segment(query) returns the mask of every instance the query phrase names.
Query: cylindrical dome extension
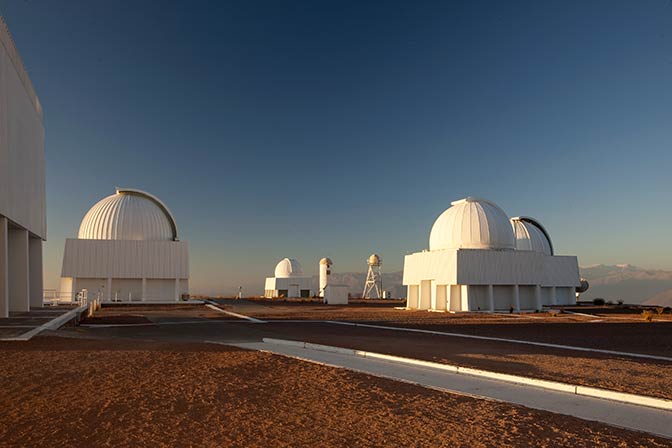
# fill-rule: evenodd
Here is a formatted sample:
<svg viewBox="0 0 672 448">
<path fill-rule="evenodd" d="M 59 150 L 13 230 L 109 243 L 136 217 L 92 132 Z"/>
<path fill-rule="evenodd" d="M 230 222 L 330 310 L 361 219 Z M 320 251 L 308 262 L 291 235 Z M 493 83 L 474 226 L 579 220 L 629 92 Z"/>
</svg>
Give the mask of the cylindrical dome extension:
<svg viewBox="0 0 672 448">
<path fill-rule="evenodd" d="M 549 234 L 539 221 L 529 217 L 515 217 L 510 219 L 513 230 L 515 239 L 516 249 L 519 250 L 539 252 L 548 255 L 554 255 L 553 246 Z"/>
<path fill-rule="evenodd" d="M 333 263 L 331 259 L 325 257 L 320 260 L 319 267 L 319 296 L 324 298 L 324 291 L 328 284 L 328 279 L 331 273 L 331 267 Z"/>
</svg>

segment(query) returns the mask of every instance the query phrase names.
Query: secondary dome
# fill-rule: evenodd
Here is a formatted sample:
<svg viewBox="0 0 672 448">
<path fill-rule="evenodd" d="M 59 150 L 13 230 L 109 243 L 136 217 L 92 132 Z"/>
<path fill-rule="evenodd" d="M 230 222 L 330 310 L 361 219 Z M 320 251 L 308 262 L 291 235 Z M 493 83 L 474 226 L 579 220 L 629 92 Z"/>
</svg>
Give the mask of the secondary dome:
<svg viewBox="0 0 672 448">
<path fill-rule="evenodd" d="M 178 240 L 176 223 L 169 209 L 156 197 L 148 193 L 138 190 L 117 188 L 116 193 L 101 200 L 92 207 L 84 217 L 81 223 L 78 234 L 78 239 L 121 240 Z"/>
<path fill-rule="evenodd" d="M 451 203 L 451 207 L 442 213 L 435 222 L 430 232 L 429 245 L 430 250 L 455 249 L 515 249 L 515 241 L 511 225 L 505 212 L 495 204 L 487 200 L 468 197 Z"/>
<path fill-rule="evenodd" d="M 333 265 L 333 261 L 330 258 L 326 257 L 324 258 L 322 258 L 319 263 L 322 265 L 326 265 L 329 266 Z"/>
<path fill-rule="evenodd" d="M 300 264 L 296 259 L 290 258 L 285 258 L 276 265 L 274 277 L 279 278 L 286 278 L 300 276 L 304 273 Z"/>
<path fill-rule="evenodd" d="M 525 217 L 515 217 L 511 219 L 511 224 L 514 232 L 516 249 L 519 250 L 533 251 L 543 253 L 547 255 L 553 255 L 553 247 L 549 236 L 547 232 L 541 224 L 533 218 Z"/>
</svg>

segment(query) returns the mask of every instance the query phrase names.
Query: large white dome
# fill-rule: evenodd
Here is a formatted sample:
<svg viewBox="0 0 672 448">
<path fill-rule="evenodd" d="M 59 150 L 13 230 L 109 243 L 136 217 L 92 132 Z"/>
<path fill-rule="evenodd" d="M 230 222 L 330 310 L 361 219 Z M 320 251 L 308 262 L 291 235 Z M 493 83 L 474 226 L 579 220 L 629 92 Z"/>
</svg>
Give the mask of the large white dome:
<svg viewBox="0 0 672 448">
<path fill-rule="evenodd" d="M 526 217 L 513 217 L 511 223 L 515 238 L 516 249 L 519 250 L 533 251 L 543 253 L 547 255 L 553 255 L 553 247 L 548 233 L 540 223 L 532 218 Z"/>
<path fill-rule="evenodd" d="M 506 213 L 495 204 L 487 200 L 468 197 L 451 203 L 451 207 L 442 213 L 435 222 L 430 233 L 429 246 L 430 250 L 455 249 L 515 249 L 515 243 L 512 228 Z"/>
<path fill-rule="evenodd" d="M 296 259 L 290 258 L 285 258 L 276 265 L 275 274 L 275 278 L 286 278 L 299 276 L 303 275 L 303 271 L 300 263 Z"/>
<path fill-rule="evenodd" d="M 177 240 L 177 228 L 174 218 L 166 206 L 157 198 L 148 193 L 138 190 L 117 188 L 116 193 L 103 199 L 94 205 L 83 218 L 79 229 L 78 238 L 83 239 L 116 240 Z"/>
</svg>

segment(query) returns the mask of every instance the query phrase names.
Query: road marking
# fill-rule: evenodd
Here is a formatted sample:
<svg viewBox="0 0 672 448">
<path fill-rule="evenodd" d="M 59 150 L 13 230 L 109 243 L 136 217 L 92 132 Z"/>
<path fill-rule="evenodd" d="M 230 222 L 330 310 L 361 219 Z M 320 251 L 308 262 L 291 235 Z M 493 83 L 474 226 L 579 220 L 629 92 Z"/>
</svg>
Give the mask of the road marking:
<svg viewBox="0 0 672 448">
<path fill-rule="evenodd" d="M 225 310 L 209 302 L 206 305 L 206 307 L 225 314 L 239 318 L 247 320 L 254 323 L 266 323 L 265 321 L 233 312 Z"/>
<path fill-rule="evenodd" d="M 513 339 L 483 336 L 455 333 L 411 328 L 395 327 L 339 321 L 325 321 L 325 323 L 389 330 L 421 333 L 463 338 L 511 343 L 546 347 L 567 350 L 591 352 L 613 355 L 666 361 L 667 362 L 672 362 L 671 357 L 625 352 L 591 348 L 530 341 Z"/>
</svg>

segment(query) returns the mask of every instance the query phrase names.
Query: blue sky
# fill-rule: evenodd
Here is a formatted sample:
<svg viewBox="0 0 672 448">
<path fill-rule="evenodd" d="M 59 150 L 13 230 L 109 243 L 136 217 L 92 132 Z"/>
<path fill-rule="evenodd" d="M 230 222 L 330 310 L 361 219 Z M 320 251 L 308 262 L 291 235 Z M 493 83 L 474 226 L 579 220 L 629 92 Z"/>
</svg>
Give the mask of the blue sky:
<svg viewBox="0 0 672 448">
<path fill-rule="evenodd" d="M 0 0 L 0 12 L 5 16 L 45 110 L 49 242 L 45 243 L 45 286 L 56 287 L 65 237 L 75 237 L 81 218 L 91 205 L 120 186 L 142 188 L 158 196 L 172 208 L 184 239 L 190 242 L 193 292 L 231 293 L 240 284 L 257 293 L 278 259 L 287 256 L 299 258 L 307 272 L 317 273 L 317 260 L 330 255 L 338 272 L 363 271 L 365 258 L 373 251 L 382 253 L 385 271 L 401 270 L 404 254 L 425 248 L 432 222 L 453 200 L 469 195 L 492 199 L 510 215 L 536 216 L 550 231 L 558 253 L 579 255 L 580 264 L 630 263 L 652 268 L 672 269 L 672 176 L 672 0 L 399 2 L 107 1 Z"/>
</svg>

